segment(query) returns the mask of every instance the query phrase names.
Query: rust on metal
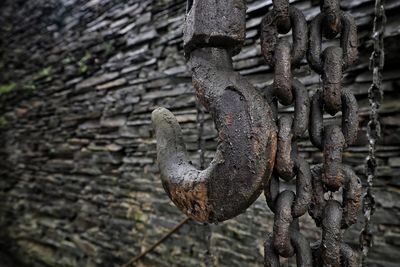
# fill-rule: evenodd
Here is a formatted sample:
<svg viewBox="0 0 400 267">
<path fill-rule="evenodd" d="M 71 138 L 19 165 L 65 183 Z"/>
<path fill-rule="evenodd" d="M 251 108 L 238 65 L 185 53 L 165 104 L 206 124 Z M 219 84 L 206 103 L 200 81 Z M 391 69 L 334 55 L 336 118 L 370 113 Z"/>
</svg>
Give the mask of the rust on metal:
<svg viewBox="0 0 400 267">
<path fill-rule="evenodd" d="M 284 105 L 289 105 L 293 102 L 292 83 L 291 62 L 290 57 L 291 59 L 290 52 L 290 44 L 286 41 L 280 40 L 275 50 L 275 63 L 274 80 L 273 84 L 274 92 L 279 101 Z"/>
<path fill-rule="evenodd" d="M 292 27 L 290 18 L 289 11 L 290 6 L 288 1 L 286 0 L 273 0 L 273 12 L 276 19 L 277 30 L 279 34 L 284 34 L 288 33 L 291 29 L 291 27 Z"/>
<path fill-rule="evenodd" d="M 294 138 L 301 138 L 304 134 L 308 128 L 309 123 L 310 109 L 310 101 L 306 87 L 297 79 L 293 79 L 292 85 L 292 89 L 294 96 L 294 111 L 293 126 L 292 124 Z"/>
<path fill-rule="evenodd" d="M 293 151 L 292 150 L 292 143 L 293 135 L 292 131 L 293 117 L 286 115 L 279 117 L 278 124 L 278 142 L 276 160 L 275 168 L 277 173 L 279 177 L 289 182 L 295 175 L 294 170 L 294 163 L 292 155 Z"/>
<path fill-rule="evenodd" d="M 245 29 L 245 0 L 195 1 L 189 4 L 184 36 L 184 45 L 192 75 L 193 83 L 198 99 L 212 115 L 218 132 L 219 140 L 214 159 L 206 169 L 198 170 L 191 164 L 186 151 L 179 124 L 171 112 L 163 108 L 159 108 L 154 111 L 152 117 L 156 132 L 158 161 L 164 188 L 175 205 L 192 219 L 203 222 L 213 222 L 227 220 L 245 211 L 257 198 L 261 193 L 265 183 L 269 180 L 275 162 L 277 131 L 269 105 L 263 97 L 248 81 L 233 70 L 231 57 L 243 42 Z"/>
<path fill-rule="evenodd" d="M 308 30 L 307 23 L 304 16 L 301 11 L 290 6 L 289 11 L 292 28 L 293 36 L 293 42 L 291 52 L 291 65 L 296 66 L 299 64 L 307 50 L 307 42 Z M 261 49 L 265 60 L 269 65 L 274 66 L 275 62 L 275 58 L 274 56 L 279 39 L 278 34 L 279 33 L 276 24 L 275 16 L 273 11 L 271 11 L 265 15 L 261 23 L 261 31 L 260 35 L 261 41 Z"/>
<path fill-rule="evenodd" d="M 358 46 L 357 33 L 356 25 L 353 17 L 345 12 L 340 13 L 341 20 L 343 25 L 341 31 L 340 47 L 342 48 L 343 54 L 342 52 L 343 62 L 342 71 L 346 70 L 349 66 L 353 64 L 357 57 L 358 53 L 357 46 Z M 311 68 L 319 74 L 323 74 L 322 47 L 322 24 L 324 18 L 324 14 L 322 13 L 315 17 L 312 21 L 310 25 L 309 35 L 309 49 L 307 54 L 307 58 Z"/>
<path fill-rule="evenodd" d="M 341 266 L 340 255 L 341 240 L 342 236 L 341 229 L 342 209 L 339 202 L 333 200 L 329 200 L 326 204 L 324 211 L 324 216 L 322 222 L 323 234 L 322 232 L 321 251 L 321 255 L 323 266 L 339 267 Z"/>
<path fill-rule="evenodd" d="M 291 206 L 295 198 L 295 194 L 291 191 L 286 190 L 280 193 L 276 201 L 276 210 L 274 223 L 273 230 L 273 241 L 274 247 L 279 254 L 284 257 L 290 257 L 294 255 L 294 249 L 291 243 L 290 237 L 290 233 L 291 223 L 293 222 L 293 218 L 291 210 Z"/>
<path fill-rule="evenodd" d="M 342 77 L 342 55 L 343 53 L 341 47 L 335 47 L 331 46 L 326 48 L 323 53 L 323 73 L 322 77 L 323 83 L 323 92 L 324 108 L 326 112 L 333 116 L 342 109 L 341 96 L 341 91 L 342 87 L 341 83 Z"/>
<path fill-rule="evenodd" d="M 220 47 L 228 50 L 235 54 L 239 53 L 243 42 L 245 40 L 246 6 L 246 2 L 242 0 L 191 0 L 188 4 L 186 19 L 186 23 L 184 25 L 184 38 L 183 36 L 185 54 L 188 57 L 192 51 L 200 47 Z"/>
<path fill-rule="evenodd" d="M 276 252 L 274 248 L 272 235 L 267 235 L 267 237 L 264 243 L 264 267 L 280 267 L 279 255 Z"/>
<path fill-rule="evenodd" d="M 352 145 L 356 141 L 359 128 L 358 104 L 354 95 L 347 89 L 342 89 L 342 101 L 343 105 L 342 110 L 342 130 L 347 146 Z"/>
<path fill-rule="evenodd" d="M 311 200 L 312 194 L 311 174 L 310 167 L 306 160 L 298 156 L 295 161 L 295 171 L 297 176 L 296 183 L 296 194 L 294 202 L 292 208 L 292 216 L 295 218 L 299 217 L 306 213 L 309 207 Z"/>
<path fill-rule="evenodd" d="M 343 185 L 344 181 L 344 174 L 342 168 L 342 157 L 343 149 L 345 145 L 345 140 L 342 132 L 338 125 L 330 125 L 325 128 L 324 133 L 323 153 L 324 157 L 324 173 L 322 177 L 322 180 L 326 188 L 331 191 L 337 191 Z"/>
<path fill-rule="evenodd" d="M 354 224 L 357 220 L 358 214 L 360 213 L 362 188 L 361 181 L 351 168 L 347 166 L 343 166 L 343 170 L 345 174 L 345 182 L 343 190 L 343 209 L 342 228 L 347 228 Z"/>
<path fill-rule="evenodd" d="M 342 201 L 341 206 L 343 210 L 341 225 L 341 229 L 346 229 L 356 222 L 358 214 L 360 213 L 362 188 L 360 179 L 349 166 L 343 165 L 342 167 L 344 174 L 344 182 L 342 194 Z M 309 209 L 309 213 L 316 222 L 317 226 L 321 226 L 324 214 L 324 208 L 326 205 L 326 200 L 324 196 L 325 192 L 322 177 L 324 171 L 323 164 L 315 165 L 311 170 L 312 180 L 312 195 L 311 204 Z"/>
<path fill-rule="evenodd" d="M 332 39 L 337 36 L 337 35 L 341 30 L 341 19 L 340 12 L 341 14 L 340 5 L 340 0 L 322 0 L 321 3 L 321 11 L 324 15 L 324 19 L 323 20 L 324 26 L 323 28 L 325 37 L 329 39 Z"/>
</svg>

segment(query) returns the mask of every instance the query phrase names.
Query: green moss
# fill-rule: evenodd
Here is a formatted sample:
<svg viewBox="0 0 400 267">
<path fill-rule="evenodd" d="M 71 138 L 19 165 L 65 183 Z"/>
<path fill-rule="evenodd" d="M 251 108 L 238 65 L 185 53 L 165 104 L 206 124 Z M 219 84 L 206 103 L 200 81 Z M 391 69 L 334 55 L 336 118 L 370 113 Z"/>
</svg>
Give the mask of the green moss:
<svg viewBox="0 0 400 267">
<path fill-rule="evenodd" d="M 31 90 L 33 91 L 37 89 L 35 84 L 31 83 L 23 85 L 23 89 L 26 90 Z"/>
<path fill-rule="evenodd" d="M 7 84 L 1 85 L 0 86 L 0 94 L 2 94 L 10 92 L 16 88 L 16 83 L 12 82 Z"/>
<path fill-rule="evenodd" d="M 87 72 L 89 68 L 88 64 L 87 64 L 90 59 L 92 58 L 92 55 L 88 52 L 86 52 L 84 56 L 84 58 L 83 56 L 79 62 L 78 61 L 79 69 L 80 73 L 82 74 Z"/>
<path fill-rule="evenodd" d="M 79 72 L 82 74 L 87 72 L 88 68 L 88 66 L 84 63 L 80 63 L 79 66 Z"/>
<path fill-rule="evenodd" d="M 107 55 L 111 54 L 114 50 L 114 46 L 112 41 L 110 41 L 105 43 L 104 42 L 104 47 L 106 55 Z"/>
<path fill-rule="evenodd" d="M 44 68 L 38 72 L 36 77 L 39 78 L 47 77 L 51 74 L 52 68 L 51 66 Z"/>
<path fill-rule="evenodd" d="M 75 60 L 71 57 L 67 57 L 62 60 L 62 64 L 67 65 L 73 62 Z"/>
<path fill-rule="evenodd" d="M 8 121 L 7 120 L 4 116 L 0 116 L 0 128 L 3 128 L 7 126 L 8 125 Z"/>
</svg>

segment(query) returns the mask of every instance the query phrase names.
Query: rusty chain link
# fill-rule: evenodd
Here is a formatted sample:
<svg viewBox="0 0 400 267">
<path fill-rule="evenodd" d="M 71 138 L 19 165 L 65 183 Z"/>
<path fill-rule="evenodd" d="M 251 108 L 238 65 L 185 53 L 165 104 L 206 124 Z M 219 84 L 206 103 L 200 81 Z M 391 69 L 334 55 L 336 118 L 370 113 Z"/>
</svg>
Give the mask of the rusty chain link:
<svg viewBox="0 0 400 267">
<path fill-rule="evenodd" d="M 370 228 L 370 221 L 375 209 L 375 200 L 372 191 L 373 182 L 377 175 L 377 162 L 376 158 L 377 142 L 381 136 L 381 129 L 378 112 L 383 98 L 382 79 L 383 81 L 382 73 L 384 65 L 384 36 L 386 21 L 385 10 L 384 8 L 385 0 L 375 0 L 375 16 L 372 37 L 374 44 L 374 50 L 370 59 L 370 69 L 373 73 L 373 82 L 368 92 L 370 109 L 370 115 L 367 127 L 367 136 L 369 140 L 369 153 L 366 160 L 366 167 L 367 181 L 366 192 L 363 199 L 364 227 L 361 232 L 360 239 L 360 246 L 364 256 L 364 262 L 372 243 L 372 234 Z M 363 264 L 365 267 L 365 262 Z"/>
<path fill-rule="evenodd" d="M 350 168 L 342 163 L 342 157 L 344 149 L 356 141 L 358 128 L 358 107 L 356 99 L 350 90 L 342 88 L 342 80 L 343 72 L 354 63 L 357 57 L 357 32 L 355 22 L 351 15 L 340 10 L 340 0 L 324 0 L 320 1 L 321 13 L 310 22 L 309 48 L 307 58 L 311 68 L 322 76 L 322 90 L 318 90 L 313 96 L 311 102 L 311 116 L 309 128 L 310 139 L 313 144 L 323 152 L 323 163 L 312 168 L 312 190 L 313 194 L 309 212 L 317 225 L 322 228 L 322 237 L 321 242 L 312 248 L 314 266 L 330 266 L 334 267 L 345 266 L 360 266 L 361 262 L 359 252 L 342 242 L 343 231 L 356 222 L 360 207 L 362 187 L 360 180 Z M 324 112 L 334 116 L 341 111 L 342 121 L 341 125 L 332 124 L 324 125 Z M 334 39 L 340 33 L 340 46 L 329 46 L 322 51 L 322 36 L 328 39 Z"/>
<path fill-rule="evenodd" d="M 265 242 L 265 252 L 264 265 L 270 267 L 280 266 L 279 256 L 288 258 L 296 254 L 297 266 L 311 266 L 312 258 L 310 245 L 306 238 L 299 232 L 298 218 L 307 212 L 311 198 L 311 174 L 309 165 L 298 153 L 297 141 L 306 132 L 309 122 L 310 102 L 307 91 L 303 84 L 292 76 L 292 69 L 299 65 L 307 50 L 307 40 L 308 30 L 305 18 L 301 11 L 289 5 L 289 0 L 275 0 L 273 4 L 273 8 L 263 19 L 261 25 L 261 48 L 267 64 L 274 68 L 274 83 L 266 88 L 265 96 L 270 105 L 278 126 L 278 144 L 274 171 L 271 178 L 265 186 L 265 193 L 267 204 L 275 214 L 273 232 Z M 287 115 L 278 116 L 278 102 L 286 106 L 294 104 L 295 113 L 293 116 Z M 295 177 L 296 184 L 296 193 L 290 190 L 280 191 L 280 179 L 289 182 Z M 284 34 L 293 30 L 292 44 L 282 38 L 278 38 L 278 34 Z"/>
</svg>

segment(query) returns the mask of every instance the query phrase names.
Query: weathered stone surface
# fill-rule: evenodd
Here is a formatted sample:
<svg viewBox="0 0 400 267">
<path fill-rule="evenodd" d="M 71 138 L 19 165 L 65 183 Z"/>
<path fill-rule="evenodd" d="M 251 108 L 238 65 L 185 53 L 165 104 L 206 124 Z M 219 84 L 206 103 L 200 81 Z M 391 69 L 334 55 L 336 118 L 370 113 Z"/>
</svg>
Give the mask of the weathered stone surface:
<svg viewBox="0 0 400 267">
<path fill-rule="evenodd" d="M 13 88 L 10 92 L 0 94 L 0 251 L 6 253 L 21 266 L 119 266 L 153 243 L 182 219 L 182 214 L 170 202 L 161 185 L 156 162 L 155 143 L 150 114 L 158 105 L 171 109 L 181 123 L 186 145 L 193 163 L 199 163 L 195 97 L 183 52 L 183 23 L 187 1 L 162 0 L 39 0 L 23 1 L 5 0 L 0 2 L 0 88 Z M 400 198 L 400 119 L 399 92 L 400 40 L 399 23 L 400 1 L 387 0 L 388 24 L 386 40 L 387 58 L 384 87 L 385 97 L 381 112 L 383 134 L 378 153 L 379 168 L 374 190 L 377 200 L 377 209 L 373 219 L 374 245 L 367 266 L 380 267 L 399 266 Z M 211 247 L 218 266 L 262 266 L 262 251 L 265 234 L 272 231 L 273 216 L 261 196 L 247 212 L 230 221 L 212 227 Z M 373 4 L 371 0 L 340 1 L 355 16 L 360 34 L 360 59 L 343 80 L 344 85 L 355 93 L 360 105 L 360 131 L 356 145 L 347 149 L 343 159 L 347 164 L 352 165 L 365 183 L 364 162 L 367 151 L 366 125 L 368 118 L 367 91 L 372 81 L 367 62 L 372 48 L 371 39 Z M 140 262 L 137 266 L 203 266 L 207 244 L 204 226 L 191 222 Z M 258 38 L 261 18 L 271 6 L 272 1 L 248 0 L 245 44 L 241 53 L 234 57 L 234 66 L 260 90 L 270 83 L 273 76 L 270 68 L 263 63 Z M 215 152 L 217 134 L 210 116 L 206 114 L 204 134 L 206 162 L 210 162 Z M 312 93 L 321 86 L 319 76 L 308 69 L 303 62 L 296 74 Z M 300 140 L 300 153 L 314 163 L 322 161 L 322 154 L 306 140 Z M 298 0 L 291 2 L 305 12 L 308 21 L 319 12 L 318 1 Z M 320 234 L 308 215 L 299 221 L 305 234 L 314 242 Z M 360 222 L 345 235 L 348 241 L 356 244 L 361 226 Z M 328 123 L 340 122 L 340 118 L 329 118 Z M 284 108 L 281 112 L 292 113 L 294 108 Z M 0 262 L 5 259 L 0 252 Z"/>
</svg>

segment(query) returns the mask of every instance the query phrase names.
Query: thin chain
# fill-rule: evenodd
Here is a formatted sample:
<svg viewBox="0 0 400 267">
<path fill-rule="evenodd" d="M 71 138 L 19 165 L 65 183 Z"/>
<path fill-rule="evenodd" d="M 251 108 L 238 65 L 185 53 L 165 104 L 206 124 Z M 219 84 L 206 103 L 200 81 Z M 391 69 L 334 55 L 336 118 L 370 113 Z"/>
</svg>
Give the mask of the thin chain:
<svg viewBox="0 0 400 267">
<path fill-rule="evenodd" d="M 363 264 L 365 267 L 365 261 L 369 250 L 373 244 L 370 221 L 375 209 L 375 199 L 372 192 L 373 182 L 377 176 L 377 158 L 376 160 L 377 143 L 381 136 L 381 126 L 379 120 L 379 109 L 383 99 L 382 78 L 382 73 L 384 65 L 384 36 L 386 21 L 384 6 L 384 0 L 375 0 L 375 16 L 372 37 L 374 44 L 374 50 L 370 58 L 370 69 L 373 73 L 373 82 L 368 92 L 370 111 L 369 121 L 367 127 L 367 135 L 369 142 L 369 153 L 366 159 L 366 171 L 367 177 L 366 192 L 363 201 L 364 227 L 360 236 L 360 245 L 364 256 Z"/>
</svg>

